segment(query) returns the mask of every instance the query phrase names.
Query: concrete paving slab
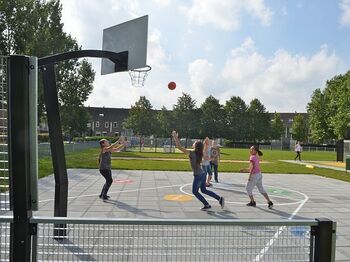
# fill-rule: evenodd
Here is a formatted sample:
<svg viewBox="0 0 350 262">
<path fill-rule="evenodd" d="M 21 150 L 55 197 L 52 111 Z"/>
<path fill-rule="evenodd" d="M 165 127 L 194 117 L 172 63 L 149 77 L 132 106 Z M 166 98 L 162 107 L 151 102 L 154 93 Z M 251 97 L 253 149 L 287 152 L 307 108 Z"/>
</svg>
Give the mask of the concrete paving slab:
<svg viewBox="0 0 350 262">
<path fill-rule="evenodd" d="M 263 182 L 274 204 L 274 209 L 268 210 L 265 199 L 255 190 L 256 200 L 258 204 L 256 208 L 248 207 L 245 205 L 249 200 L 245 192 L 245 185 L 247 181 L 247 174 L 235 173 L 223 173 L 219 175 L 220 183 L 214 183 L 209 189 L 225 197 L 226 206 L 222 210 L 216 200 L 206 197 L 212 206 L 210 211 L 201 211 L 202 204 L 191 194 L 191 186 L 193 178 L 190 172 L 143 171 L 123 170 L 113 170 L 114 181 L 109 192 L 111 199 L 106 202 L 98 198 L 99 194 L 104 183 L 104 179 L 97 170 L 85 169 L 68 170 L 69 182 L 68 216 L 73 217 L 118 218 L 151 218 L 180 219 L 184 218 L 193 219 L 257 219 L 313 219 L 319 217 L 327 217 L 337 222 L 337 228 L 338 232 L 336 261 L 350 261 L 350 197 L 343 194 L 350 191 L 350 183 L 307 174 L 264 174 Z M 52 175 L 39 180 L 39 210 L 34 212 L 34 216 L 53 216 L 54 200 L 54 179 Z M 190 201 L 179 202 L 166 200 L 165 195 L 174 194 L 192 196 Z"/>
</svg>

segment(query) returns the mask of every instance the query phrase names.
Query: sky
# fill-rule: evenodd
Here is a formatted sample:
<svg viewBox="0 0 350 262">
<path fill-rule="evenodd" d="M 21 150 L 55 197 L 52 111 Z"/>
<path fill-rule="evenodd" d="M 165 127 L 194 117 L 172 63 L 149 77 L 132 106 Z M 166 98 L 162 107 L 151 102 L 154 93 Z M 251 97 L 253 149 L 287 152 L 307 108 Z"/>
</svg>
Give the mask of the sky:
<svg viewBox="0 0 350 262">
<path fill-rule="evenodd" d="M 102 39 L 103 29 L 146 15 L 149 15 L 147 57 L 147 62 L 152 68 L 142 88 L 132 88 L 129 73 L 123 72 L 100 76 L 101 60 L 94 58 L 88 58 L 96 72 L 93 91 L 85 105 L 87 106 L 129 108 L 143 95 L 151 102 L 154 109 L 161 109 L 163 105 L 170 110 L 183 93 L 190 94 L 199 108 L 210 94 L 218 99 L 222 105 L 233 96 L 240 96 L 248 106 L 251 100 L 257 98 L 263 103 L 269 112 L 305 112 L 314 90 L 318 88 L 323 89 L 327 81 L 336 75 L 343 74 L 350 70 L 350 0 L 178 0 L 61 0 L 64 31 L 71 34 L 84 49 L 102 49 Z M 166 87 L 170 81 L 176 82 L 177 86 L 173 92 Z"/>
</svg>

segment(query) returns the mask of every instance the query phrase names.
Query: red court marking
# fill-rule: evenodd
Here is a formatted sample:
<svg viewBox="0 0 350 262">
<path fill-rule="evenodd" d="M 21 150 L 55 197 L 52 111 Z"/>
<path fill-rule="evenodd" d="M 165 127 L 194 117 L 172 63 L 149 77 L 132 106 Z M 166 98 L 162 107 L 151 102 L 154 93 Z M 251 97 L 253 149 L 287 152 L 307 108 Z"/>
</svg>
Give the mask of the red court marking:
<svg viewBox="0 0 350 262">
<path fill-rule="evenodd" d="M 114 183 L 124 184 L 133 183 L 134 181 L 130 179 L 114 179 L 113 182 Z"/>
</svg>

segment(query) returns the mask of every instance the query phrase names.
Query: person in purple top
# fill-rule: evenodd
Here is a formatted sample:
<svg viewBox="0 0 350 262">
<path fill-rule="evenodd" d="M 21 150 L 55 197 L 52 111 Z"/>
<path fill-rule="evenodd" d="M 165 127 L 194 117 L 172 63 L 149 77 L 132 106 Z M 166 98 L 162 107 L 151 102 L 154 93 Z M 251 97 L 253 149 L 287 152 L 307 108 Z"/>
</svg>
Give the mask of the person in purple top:
<svg viewBox="0 0 350 262">
<path fill-rule="evenodd" d="M 268 203 L 268 208 L 272 208 L 273 207 L 273 203 L 270 199 L 262 184 L 262 175 L 260 167 L 259 158 L 259 156 L 261 156 L 264 154 L 255 146 L 251 146 L 250 149 L 250 167 L 245 169 L 241 169 L 240 172 L 249 172 L 249 176 L 248 181 L 246 186 L 246 190 L 249 196 L 250 200 L 250 202 L 246 205 L 255 207 L 256 203 L 253 196 L 253 190 L 256 185 L 260 193 L 264 196 Z"/>
</svg>

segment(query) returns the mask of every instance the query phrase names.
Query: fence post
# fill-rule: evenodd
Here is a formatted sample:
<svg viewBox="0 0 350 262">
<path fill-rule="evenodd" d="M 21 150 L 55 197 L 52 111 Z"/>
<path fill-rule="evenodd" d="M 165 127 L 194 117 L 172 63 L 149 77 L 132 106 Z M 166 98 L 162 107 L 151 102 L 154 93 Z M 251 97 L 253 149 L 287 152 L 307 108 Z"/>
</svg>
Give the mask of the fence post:
<svg viewBox="0 0 350 262">
<path fill-rule="evenodd" d="M 13 213 L 14 222 L 11 228 L 11 247 L 10 262 L 29 262 L 31 258 L 31 242 L 30 225 L 29 220 L 32 215 L 31 190 L 30 176 L 31 174 L 31 165 L 30 148 L 32 136 L 30 129 L 31 123 L 29 105 L 30 107 L 29 98 L 30 93 L 29 76 L 30 69 L 29 62 L 29 57 L 16 55 L 10 56 L 9 63 L 9 81 L 10 83 L 8 92 L 9 98 L 8 125 L 9 135 L 8 133 L 9 155 L 9 172 L 11 176 L 10 180 L 11 184 Z"/>
<path fill-rule="evenodd" d="M 335 262 L 335 250 L 336 228 L 336 223 L 326 218 L 319 218 L 315 220 L 318 221 L 318 226 L 312 228 L 312 235 L 315 236 L 315 240 L 314 245 L 315 245 L 314 254 L 314 262 Z"/>
</svg>

